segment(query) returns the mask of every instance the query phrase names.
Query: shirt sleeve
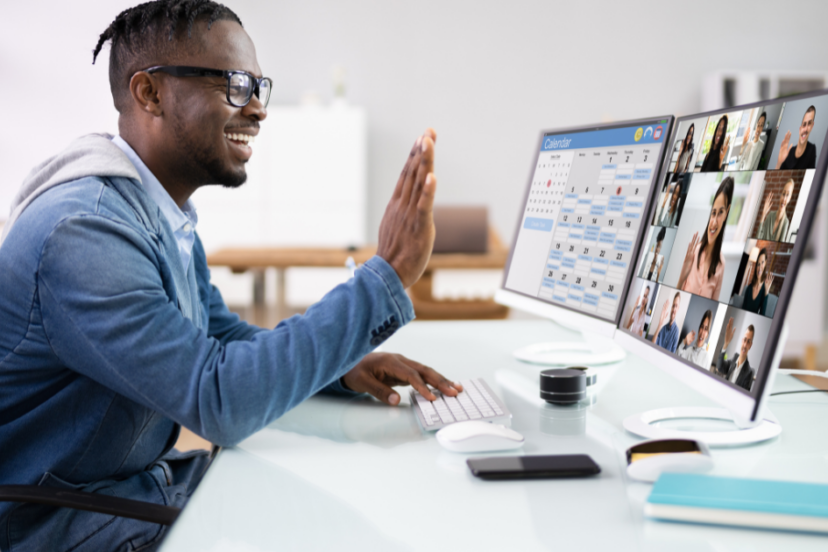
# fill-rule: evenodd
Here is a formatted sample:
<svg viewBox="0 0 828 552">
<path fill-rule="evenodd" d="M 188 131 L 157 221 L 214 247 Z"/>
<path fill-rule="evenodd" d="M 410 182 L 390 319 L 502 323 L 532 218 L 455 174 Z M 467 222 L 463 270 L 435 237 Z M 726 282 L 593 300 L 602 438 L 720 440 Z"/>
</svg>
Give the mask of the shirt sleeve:
<svg viewBox="0 0 828 552">
<path fill-rule="evenodd" d="M 377 256 L 357 270 L 354 278 L 331 291 L 305 314 L 283 321 L 274 330 L 246 333 L 218 307 L 215 316 L 211 307 L 211 334 L 198 328 L 171 302 L 160 255 L 149 237 L 122 223 L 96 214 L 69 218 L 59 224 L 44 244 L 38 274 L 38 294 L 44 327 L 52 349 L 63 365 L 134 401 L 159 412 L 218 445 L 232 445 L 249 436 L 323 388 L 335 382 L 368 353 L 414 317 L 413 308 L 393 268 Z M 211 305 L 221 298 L 211 289 Z M 234 331 L 245 339 L 228 339 Z"/>
</svg>

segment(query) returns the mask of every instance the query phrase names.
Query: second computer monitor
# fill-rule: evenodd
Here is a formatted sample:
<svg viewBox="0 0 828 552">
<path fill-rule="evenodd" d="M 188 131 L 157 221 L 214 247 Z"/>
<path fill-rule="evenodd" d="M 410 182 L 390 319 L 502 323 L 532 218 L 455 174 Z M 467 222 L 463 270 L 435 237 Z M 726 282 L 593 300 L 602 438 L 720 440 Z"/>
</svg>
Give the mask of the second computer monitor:
<svg viewBox="0 0 828 552">
<path fill-rule="evenodd" d="M 670 150 L 646 224 L 646 239 L 634 264 L 635 277 L 624 304 L 618 338 L 628 348 L 650 360 L 724 406 L 744 420 L 757 421 L 775 359 L 781 352 L 782 323 L 826 174 L 826 137 L 828 133 L 828 93 L 822 92 L 679 118 L 669 145 Z"/>
</svg>

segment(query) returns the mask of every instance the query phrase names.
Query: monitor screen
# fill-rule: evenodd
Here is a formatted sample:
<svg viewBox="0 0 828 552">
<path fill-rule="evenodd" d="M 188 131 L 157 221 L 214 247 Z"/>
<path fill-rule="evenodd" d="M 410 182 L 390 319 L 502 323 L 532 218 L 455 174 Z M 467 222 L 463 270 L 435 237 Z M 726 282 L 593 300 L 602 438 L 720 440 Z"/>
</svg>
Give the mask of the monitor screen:
<svg viewBox="0 0 828 552">
<path fill-rule="evenodd" d="M 654 348 L 755 398 L 761 393 L 773 357 L 792 283 L 802 255 L 825 175 L 824 143 L 828 125 L 828 95 L 823 93 L 772 101 L 722 112 L 679 118 L 671 137 L 661 180 L 646 219 L 646 237 L 633 263 L 634 277 L 626 298 L 619 327 Z"/>
<path fill-rule="evenodd" d="M 543 133 L 537 151 L 537 157 L 526 192 L 518 227 L 504 278 L 504 289 L 612 323 L 617 323 L 624 294 L 636 258 L 636 247 L 647 224 L 645 219 L 649 200 L 671 128 L 672 116 L 648 120 Z"/>
</svg>

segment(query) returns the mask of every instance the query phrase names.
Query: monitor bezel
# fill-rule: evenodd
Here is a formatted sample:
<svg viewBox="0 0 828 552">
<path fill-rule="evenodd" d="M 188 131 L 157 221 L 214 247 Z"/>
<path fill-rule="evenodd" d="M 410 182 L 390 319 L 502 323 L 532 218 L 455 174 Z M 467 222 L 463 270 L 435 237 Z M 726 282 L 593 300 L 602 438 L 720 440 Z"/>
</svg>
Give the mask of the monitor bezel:
<svg viewBox="0 0 828 552">
<path fill-rule="evenodd" d="M 605 332 L 578 316 L 566 322 L 586 331 L 593 331 L 611 337 L 619 323 L 623 311 L 623 307 L 635 270 L 629 270 L 619 295 L 619 307 L 613 320 L 608 320 L 593 314 L 584 312 L 568 306 L 546 301 L 535 296 L 505 287 L 524 216 L 524 211 L 531 189 L 531 184 L 542 148 L 544 138 L 550 135 L 606 130 L 628 127 L 660 124 L 665 127 L 665 141 L 662 145 L 658 160 L 654 164 L 654 168 L 663 167 L 668 143 L 673 134 L 675 118 L 672 114 L 631 120 L 585 125 L 547 130 L 541 130 L 526 183 L 524 193 L 504 271 L 500 289 L 495 299 L 497 302 L 525 310 L 524 303 L 511 295 L 523 297 L 554 309 L 560 309 L 563 315 L 577 314 L 601 324 L 613 326 L 613 332 Z M 637 252 L 646 233 L 647 224 L 642 224 L 639 228 L 634 244 L 633 251 Z M 651 188 L 645 204 L 649 207 L 656 191 L 660 173 L 660 168 L 653 178 Z M 553 311 L 549 314 L 543 314 L 533 309 L 533 313 L 558 321 L 563 319 Z M 506 303 L 501 301 L 511 301 Z"/>
<path fill-rule="evenodd" d="M 784 321 L 808 239 L 801 239 L 794 242 L 788 269 L 781 289 L 760 363 L 757 368 L 755 396 L 714 376 L 692 363 L 660 351 L 645 339 L 631 334 L 619 326 L 614 337 L 620 345 L 651 362 L 702 394 L 726 408 L 739 417 L 752 423 L 760 423 L 762 409 L 767 400 L 769 388 L 768 382 L 772 380 L 771 367 L 779 357 L 776 347 L 783 332 Z M 828 95 L 828 89 L 816 91 L 687 115 L 674 119 L 667 149 L 673 148 L 681 124 L 686 121 L 776 104 Z M 809 239 L 822 191 L 828 165 L 828 140 L 824 140 L 814 171 L 814 175 L 799 228 Z M 660 186 L 669 173 L 670 159 L 665 157 L 658 177 Z M 630 285 L 625 290 L 624 305 L 629 297 Z M 651 200 L 648 212 L 650 218 L 655 205 Z"/>
</svg>

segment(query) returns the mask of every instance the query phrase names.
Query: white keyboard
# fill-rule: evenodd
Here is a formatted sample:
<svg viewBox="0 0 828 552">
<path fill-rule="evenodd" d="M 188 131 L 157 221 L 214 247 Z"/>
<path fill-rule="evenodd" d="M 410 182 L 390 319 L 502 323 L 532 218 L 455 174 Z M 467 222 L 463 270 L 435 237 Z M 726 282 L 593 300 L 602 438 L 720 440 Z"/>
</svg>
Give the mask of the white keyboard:
<svg viewBox="0 0 828 552">
<path fill-rule="evenodd" d="M 456 397 L 444 396 L 440 391 L 431 389 L 438 398 L 434 401 L 429 401 L 413 389 L 410 391 L 412 405 L 423 428 L 429 431 L 436 430 L 455 422 L 473 420 L 492 422 L 506 421 L 511 418 L 511 414 L 504 404 L 489 387 L 482 378 L 477 378 L 459 381 L 465 390 Z"/>
</svg>

